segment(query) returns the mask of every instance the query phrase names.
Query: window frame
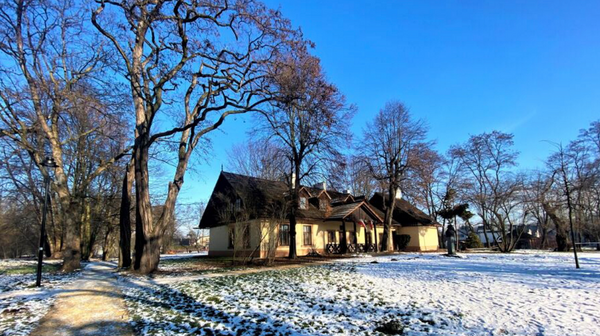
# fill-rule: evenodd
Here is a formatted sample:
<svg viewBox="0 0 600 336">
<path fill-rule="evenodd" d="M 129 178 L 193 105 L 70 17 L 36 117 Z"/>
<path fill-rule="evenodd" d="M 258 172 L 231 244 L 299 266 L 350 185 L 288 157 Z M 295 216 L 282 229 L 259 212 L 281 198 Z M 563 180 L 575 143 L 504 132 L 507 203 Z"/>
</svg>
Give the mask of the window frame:
<svg viewBox="0 0 600 336">
<path fill-rule="evenodd" d="M 299 200 L 299 208 L 304 210 L 308 209 L 308 199 L 305 197 L 300 197 Z"/>
<path fill-rule="evenodd" d="M 290 231 L 290 224 L 282 224 L 279 226 L 278 237 L 278 246 L 290 246 L 290 235 L 289 237 Z M 287 227 L 287 229 L 283 231 L 283 227 Z"/>
<path fill-rule="evenodd" d="M 303 246 L 313 246 L 312 227 L 312 225 L 303 225 Z M 308 244 L 307 242 L 308 240 Z"/>
</svg>

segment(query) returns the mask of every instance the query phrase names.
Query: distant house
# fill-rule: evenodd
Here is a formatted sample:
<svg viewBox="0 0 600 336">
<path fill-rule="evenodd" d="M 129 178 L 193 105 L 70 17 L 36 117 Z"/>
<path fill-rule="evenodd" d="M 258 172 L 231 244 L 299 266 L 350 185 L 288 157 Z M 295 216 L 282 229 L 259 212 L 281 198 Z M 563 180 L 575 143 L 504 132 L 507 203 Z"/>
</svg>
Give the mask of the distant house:
<svg viewBox="0 0 600 336">
<path fill-rule="evenodd" d="M 209 256 L 229 256 L 235 252 L 245 255 L 252 254 L 257 257 L 265 257 L 270 246 L 268 242 L 275 242 L 275 256 L 287 256 L 289 252 L 289 237 L 290 225 L 287 215 L 286 203 L 289 198 L 289 189 L 285 182 L 268 180 L 225 172 L 221 172 L 206 208 L 200 221 L 199 229 L 210 229 Z M 376 243 L 380 245 L 383 232 L 383 198 L 381 194 L 376 194 L 369 200 L 346 193 L 327 189 L 325 183 L 312 187 L 300 187 L 300 208 L 297 213 L 296 233 L 296 244 L 298 255 L 305 255 L 315 251 L 319 254 L 362 251 L 372 251 Z M 419 251 L 438 250 L 437 225 L 428 216 L 406 201 L 399 199 L 394 212 L 392 234 L 396 243 L 398 235 L 407 234 L 412 237 L 406 250 Z M 241 231 L 235 231 L 241 224 L 245 228 Z M 243 239 L 236 239 L 236 233 L 243 235 Z M 278 223 L 274 229 L 272 223 Z"/>
<path fill-rule="evenodd" d="M 518 240 L 515 246 L 516 249 L 529 249 L 538 247 L 540 238 L 540 233 L 536 225 L 527 225 L 525 226 L 520 226 L 513 229 L 512 236 L 513 238 Z M 494 245 L 495 241 L 500 242 L 502 241 L 502 234 L 496 229 L 493 234 L 491 229 L 488 227 L 484 235 L 483 225 L 479 225 L 474 228 L 474 231 L 485 246 L 485 238 L 486 234 L 490 245 Z M 459 240 L 465 240 L 470 232 L 470 228 L 466 227 L 462 227 L 458 229 Z M 494 242 L 494 235 L 496 239 Z"/>
</svg>

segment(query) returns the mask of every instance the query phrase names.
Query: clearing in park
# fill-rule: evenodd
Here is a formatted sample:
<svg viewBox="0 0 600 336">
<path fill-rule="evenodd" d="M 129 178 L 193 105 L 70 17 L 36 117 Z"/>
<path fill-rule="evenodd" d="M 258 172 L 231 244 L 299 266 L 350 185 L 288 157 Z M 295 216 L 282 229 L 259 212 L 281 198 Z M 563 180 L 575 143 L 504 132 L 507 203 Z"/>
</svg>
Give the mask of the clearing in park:
<svg viewBox="0 0 600 336">
<path fill-rule="evenodd" d="M 52 276 L 50 285 L 41 290 L 29 288 L 35 275 L 10 274 L 10 262 L 3 262 L 2 291 L 0 298 L 0 332 L 4 335 L 47 335 L 48 318 L 53 312 L 52 304 L 69 305 L 69 300 L 77 300 L 77 295 L 67 295 L 84 277 L 87 284 L 83 290 L 93 291 L 95 281 L 98 286 L 95 292 L 105 307 L 111 299 L 119 316 L 113 316 L 115 324 L 101 323 L 63 329 L 68 331 L 63 335 L 99 335 L 111 328 L 127 335 L 384 335 L 600 335 L 600 308 L 598 283 L 600 279 L 600 253 L 588 252 L 580 254 L 582 269 L 575 270 L 571 254 L 531 251 L 510 254 L 484 253 L 461 254 L 461 258 L 450 258 L 438 253 L 404 253 L 378 257 L 364 256 L 334 260 L 330 259 L 310 264 L 272 267 L 232 267 L 223 259 L 184 255 L 169 256 L 161 264 L 161 271 L 153 277 L 143 277 L 114 273 L 114 269 L 91 262 L 83 271 L 83 278 Z M 71 313 L 73 327 L 78 324 L 79 309 L 75 306 L 62 312 L 64 322 Z"/>
</svg>

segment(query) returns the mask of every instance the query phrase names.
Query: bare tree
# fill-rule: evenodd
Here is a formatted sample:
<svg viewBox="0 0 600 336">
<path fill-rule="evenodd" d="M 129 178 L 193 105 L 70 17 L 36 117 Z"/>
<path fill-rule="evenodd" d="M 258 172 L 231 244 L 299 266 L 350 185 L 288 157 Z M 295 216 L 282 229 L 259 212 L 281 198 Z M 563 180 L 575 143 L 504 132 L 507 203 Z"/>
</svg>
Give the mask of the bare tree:
<svg viewBox="0 0 600 336">
<path fill-rule="evenodd" d="M 577 252 L 575 234 L 573 222 L 573 218 L 574 206 L 572 198 L 573 190 L 572 182 L 576 179 L 569 175 L 572 174 L 574 170 L 569 169 L 569 163 L 573 158 L 568 155 L 562 145 L 563 144 L 557 144 L 557 151 L 550 157 L 550 161 L 554 163 L 555 171 L 559 177 L 562 190 L 566 199 L 568 215 L 568 219 L 570 230 L 576 268 L 580 268 Z"/>
<path fill-rule="evenodd" d="M 551 220 L 550 217 L 545 209 L 544 204 L 548 204 L 548 200 L 550 199 L 550 190 L 552 186 L 552 180 L 542 172 L 534 172 L 529 174 L 529 179 L 526 183 L 524 190 L 524 201 L 527 208 L 528 212 L 534 220 L 541 237 L 539 248 L 544 249 L 549 245 L 548 237 L 550 229 Z"/>
<path fill-rule="evenodd" d="M 285 152 L 291 172 L 287 177 L 290 193 L 289 219 L 290 223 L 290 241 L 289 258 L 296 258 L 296 214 L 299 207 L 299 198 L 300 184 L 312 175 L 319 173 L 324 164 L 342 159 L 339 149 L 347 135 L 347 127 L 353 113 L 353 108 L 346 106 L 344 97 L 333 84 L 327 82 L 317 58 L 310 55 L 304 50 L 297 50 L 293 53 L 281 54 L 270 70 L 272 80 L 270 84 L 274 89 L 274 102 L 271 108 L 262 111 L 259 125 L 255 131 L 271 141 Z"/>
<path fill-rule="evenodd" d="M 336 169 L 331 169 L 330 171 L 333 176 L 328 179 L 331 183 L 333 187 L 339 190 L 348 190 L 352 195 L 359 196 L 371 197 L 378 190 L 378 184 L 371 174 L 367 165 L 361 158 L 360 153 L 356 155 L 350 155 L 345 157 L 345 162 Z"/>
<path fill-rule="evenodd" d="M 285 157 L 285 152 L 270 141 L 258 139 L 249 139 L 247 142 L 233 146 L 228 153 L 228 168 L 237 173 L 249 176 L 271 180 L 280 180 L 284 175 L 290 171 L 289 162 Z"/>
<path fill-rule="evenodd" d="M 464 144 L 451 147 L 451 155 L 460 161 L 460 166 L 465 175 L 467 181 L 464 191 L 469 202 L 475 206 L 478 216 L 483 220 L 483 231 L 487 245 L 491 244 L 486 231 L 491 231 L 494 242 L 498 244 L 496 231 L 502 236 L 500 249 L 504 252 L 510 252 L 514 246 L 515 239 L 511 231 L 514 226 L 507 216 L 508 209 L 514 205 L 515 197 L 517 195 L 518 183 L 514 183 L 511 169 L 515 166 L 518 153 L 512 149 L 513 143 L 513 135 L 496 131 L 473 136 Z"/>
<path fill-rule="evenodd" d="M 127 123 L 118 112 L 123 100 L 114 94 L 116 84 L 106 81 L 106 65 L 109 61 L 109 54 L 105 53 L 104 44 L 98 41 L 83 21 L 85 5 L 69 1 L 35 1 L 16 0 L 4 2 L 0 8 L 0 53 L 4 60 L 0 66 L 0 135 L 12 141 L 25 151 L 45 179 L 51 172 L 41 164 L 46 155 L 51 156 L 57 164 L 52 189 L 58 194 L 58 201 L 53 207 L 56 220 L 64 224 L 65 234 L 63 260 L 63 271 L 70 271 L 79 268 L 81 256 L 80 243 L 80 227 L 87 193 L 94 188 L 94 180 L 128 151 L 124 144 L 126 140 L 115 125 L 123 125 Z"/>
<path fill-rule="evenodd" d="M 305 43 L 299 32 L 291 29 L 289 23 L 278 11 L 268 10 L 263 4 L 253 1 L 234 2 L 214 0 L 202 2 L 181 0 L 175 1 L 160 0 L 151 2 L 139 0 L 118 2 L 100 0 L 98 8 L 92 13 L 92 23 L 112 45 L 113 49 L 120 57 L 120 72 L 129 84 L 136 124 L 135 131 L 134 154 L 136 205 L 136 235 L 134 269 L 142 273 L 150 273 L 157 268 L 162 237 L 173 214 L 177 197 L 181 188 L 191 155 L 205 135 L 221 126 L 226 117 L 254 110 L 270 98 L 263 96 L 266 68 L 274 55 L 284 49 L 302 48 Z M 176 137 L 175 174 L 168 186 L 166 199 L 158 220 L 153 222 L 149 186 L 150 177 L 148 170 L 150 147 L 160 139 Z M 160 130 L 156 121 L 166 117 L 173 121 Z"/>
<path fill-rule="evenodd" d="M 401 182 L 401 189 L 405 197 L 413 203 L 422 206 L 431 218 L 435 218 L 437 212 L 440 206 L 439 198 L 437 195 L 441 186 L 443 175 L 443 159 L 441 155 L 431 147 L 429 143 L 425 143 L 415 148 L 416 154 L 412 156 L 413 163 L 411 164 L 413 168 L 407 172 L 408 178 Z"/>
<path fill-rule="evenodd" d="M 424 144 L 427 132 L 427 128 L 422 120 L 413 120 L 407 108 L 400 101 L 391 101 L 378 113 L 373 122 L 367 124 L 363 137 L 364 152 L 362 158 L 368 167 L 373 177 L 386 188 L 384 207 L 385 214 L 383 238 L 381 243 L 383 252 L 393 249 L 391 231 L 393 210 L 403 180 L 408 177 L 407 172 L 413 168 L 416 162 L 414 156 L 418 154 L 418 147 Z"/>
</svg>

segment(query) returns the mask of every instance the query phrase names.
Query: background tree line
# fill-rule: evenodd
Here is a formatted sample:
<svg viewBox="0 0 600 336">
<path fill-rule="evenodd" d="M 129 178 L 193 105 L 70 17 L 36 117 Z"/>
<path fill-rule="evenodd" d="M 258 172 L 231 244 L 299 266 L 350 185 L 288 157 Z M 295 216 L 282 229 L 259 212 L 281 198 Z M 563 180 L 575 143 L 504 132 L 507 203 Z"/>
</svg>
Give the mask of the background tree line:
<svg viewBox="0 0 600 336">
<path fill-rule="evenodd" d="M 515 233 L 527 223 L 535 223 L 543 230 L 542 246 L 548 245 L 547 235 L 554 230 L 559 249 L 565 249 L 568 241 L 566 223 L 573 222 L 580 239 L 598 239 L 599 194 L 598 189 L 599 122 L 594 123 L 572 142 L 558 148 L 539 172 L 518 172 L 512 135 L 499 132 L 479 134 L 441 154 L 428 139 L 426 123 L 414 118 L 400 100 L 387 103 L 359 137 L 352 137 L 349 128 L 355 109 L 326 77 L 318 59 L 310 53 L 312 45 L 285 17 L 258 1 L 209 0 L 105 1 L 3 0 L 0 7 L 0 180 L 2 256 L 30 255 L 38 241 L 43 199 L 42 180 L 51 176 L 51 203 L 46 241 L 48 253 L 63 258 L 63 271 L 73 271 L 100 245 L 105 252 L 118 251 L 120 266 L 148 274 L 157 268 L 160 252 L 173 230 L 178 196 L 192 160 L 210 152 L 208 137 L 231 115 L 252 113 L 257 117 L 248 147 L 238 147 L 232 156 L 233 169 L 250 175 L 286 180 L 290 189 L 287 219 L 294 224 L 300 185 L 327 179 L 332 187 L 367 195 L 377 191 L 387 194 L 384 249 L 390 249 L 391 210 L 399 192 L 445 226 L 460 220 L 469 227 L 481 221 L 504 252 L 515 248 Z M 165 162 L 175 167 L 167 185 L 150 184 L 157 173 L 150 168 Z M 449 210 L 468 203 L 472 216 L 441 216 Z M 54 159 L 58 167 L 50 169 L 42 164 L 46 156 Z M 152 198 L 151 190 L 158 189 L 161 196 Z M 297 234 L 290 232 L 291 247 Z"/>
<path fill-rule="evenodd" d="M 465 234 L 474 233 L 477 227 L 483 231 L 483 243 L 487 246 L 497 246 L 501 252 L 510 252 L 516 248 L 523 234 L 539 232 L 533 247 L 550 248 L 565 251 L 573 244 L 568 223 L 573 222 L 576 243 L 600 241 L 600 200 L 598 192 L 600 180 L 600 121 L 592 122 L 589 127 L 580 131 L 579 137 L 565 145 L 549 142 L 555 147 L 542 168 L 535 170 L 520 170 L 517 163 L 519 153 L 514 149 L 513 134 L 496 131 L 470 136 L 466 142 L 453 145 L 446 153 L 439 153 L 435 148 L 435 142 L 427 139 L 427 126 L 423 120 L 415 119 L 401 101 L 389 101 L 375 116 L 373 122 L 366 126 L 361 137 L 355 137 L 356 142 L 344 141 L 338 144 L 338 153 L 345 153 L 335 160 L 322 156 L 328 164 L 301 178 L 304 185 L 326 180 L 331 188 L 369 197 L 378 191 L 386 195 L 383 249 L 390 249 L 391 214 L 397 194 L 416 205 L 441 225 L 440 240 L 449 224 L 461 227 Z M 249 141 L 230 150 L 228 168 L 242 174 L 274 180 L 284 179 L 291 174 L 288 156 L 291 149 L 264 138 L 264 133 L 249 132 Z"/>
</svg>

